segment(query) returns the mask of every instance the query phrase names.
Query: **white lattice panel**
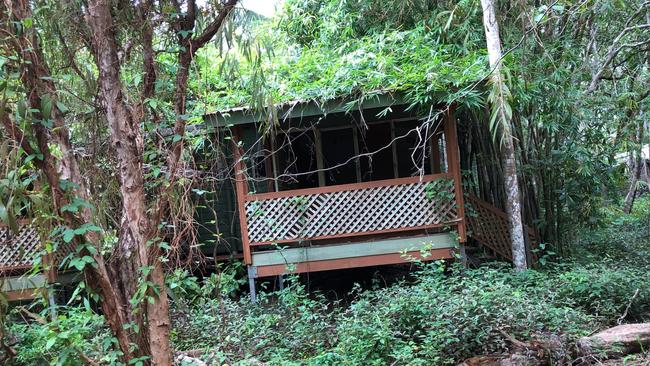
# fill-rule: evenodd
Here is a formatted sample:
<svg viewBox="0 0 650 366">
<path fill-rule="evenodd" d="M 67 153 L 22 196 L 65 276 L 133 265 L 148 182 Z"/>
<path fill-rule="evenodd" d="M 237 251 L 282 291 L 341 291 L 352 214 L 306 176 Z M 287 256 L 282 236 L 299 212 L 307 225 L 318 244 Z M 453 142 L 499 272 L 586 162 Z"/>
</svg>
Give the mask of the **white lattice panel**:
<svg viewBox="0 0 650 366">
<path fill-rule="evenodd" d="M 33 258 L 40 249 L 40 240 L 37 231 L 30 225 L 21 225 L 18 234 L 13 233 L 7 226 L 0 226 L 0 270 L 10 270 L 16 268 L 23 268 L 32 265 Z"/>
<path fill-rule="evenodd" d="M 247 201 L 245 205 L 250 244 L 284 241 L 295 241 L 352 234 L 378 232 L 434 225 L 452 221 L 457 217 L 453 185 L 449 185 L 444 195 L 437 195 L 435 199 L 427 192 L 427 181 L 403 184 L 388 185 L 366 188 Z"/>
<path fill-rule="evenodd" d="M 20 225 L 20 229 L 18 234 L 13 233 L 7 226 L 0 225 L 0 272 L 24 269 L 32 266 L 34 258 L 42 249 L 39 236 L 35 227 L 29 224 L 24 223 Z M 73 244 L 60 242 L 56 250 L 53 254 L 54 264 L 61 263 L 64 258 L 75 249 Z"/>
</svg>

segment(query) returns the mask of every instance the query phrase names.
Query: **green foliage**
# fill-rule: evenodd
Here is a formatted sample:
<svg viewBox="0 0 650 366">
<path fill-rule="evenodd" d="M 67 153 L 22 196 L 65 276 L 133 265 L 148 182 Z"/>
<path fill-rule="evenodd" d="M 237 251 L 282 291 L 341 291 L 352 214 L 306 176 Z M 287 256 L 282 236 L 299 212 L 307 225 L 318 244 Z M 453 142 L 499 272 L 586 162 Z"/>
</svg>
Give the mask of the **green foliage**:
<svg viewBox="0 0 650 366">
<path fill-rule="evenodd" d="M 650 313 L 650 287 L 646 286 L 650 278 L 648 268 L 624 267 L 616 268 L 616 264 L 608 261 L 603 261 L 603 263 L 579 266 L 574 269 L 565 271 L 559 271 L 553 281 L 558 289 L 558 297 L 567 301 L 567 306 L 578 307 L 599 318 L 604 322 L 613 324 L 618 318 L 624 314 L 628 305 L 627 316 L 630 321 L 643 321 Z M 568 265 L 561 267 L 569 269 Z"/>
<path fill-rule="evenodd" d="M 294 278 L 289 278 L 285 290 L 274 293 L 261 292 L 259 304 L 253 305 L 246 296 L 238 300 L 227 296 L 214 296 L 208 280 L 201 283 L 187 272 L 177 271 L 167 281 L 172 288 L 172 342 L 176 350 L 205 350 L 203 358 L 213 364 L 249 365 L 260 361 L 273 365 L 383 365 L 392 363 L 413 365 L 454 364 L 472 355 L 505 352 L 511 346 L 505 334 L 523 341 L 532 340 L 561 339 L 568 348 L 552 356 L 551 363 L 566 361 L 570 345 L 579 337 L 616 322 L 627 311 L 626 321 L 647 321 L 650 317 L 650 291 L 638 285 L 650 282 L 650 270 L 605 263 L 552 266 L 547 270 L 517 273 L 504 266 L 493 265 L 471 270 L 435 263 L 422 266 L 410 282 L 399 282 L 389 287 L 364 290 L 358 287 L 351 292 L 353 300 L 349 305 L 329 301 L 318 293 L 309 294 Z M 107 349 L 112 341 L 106 334 L 101 317 L 80 308 L 71 308 L 52 325 L 12 323 L 9 332 L 19 337 L 21 365 L 36 365 L 46 362 L 55 363 L 65 356 L 71 365 L 76 365 L 75 352 L 79 350 L 108 364 L 116 356 Z"/>
<path fill-rule="evenodd" d="M 216 272 L 212 273 L 201 281 L 195 276 L 191 275 L 187 270 L 178 268 L 166 276 L 166 283 L 169 295 L 177 306 L 184 307 L 198 302 L 202 302 L 213 297 L 218 298 L 225 297 L 233 297 L 242 285 L 246 283 L 246 279 L 244 273 L 244 265 L 240 262 L 235 262 L 231 263 L 219 263 Z"/>
<path fill-rule="evenodd" d="M 355 289 L 352 294 L 356 299 L 348 306 L 328 302 L 319 294 L 308 295 L 303 286 L 291 281 L 287 289 L 270 297 L 263 293 L 260 305 L 251 305 L 247 299 L 236 301 L 228 299 L 203 300 L 190 307 L 173 307 L 174 343 L 178 349 L 206 349 L 206 358 L 216 363 L 243 364 L 256 360 L 274 365 L 299 364 L 328 365 L 382 365 L 393 363 L 414 365 L 453 364 L 472 355 L 503 352 L 510 347 L 504 333 L 521 340 L 561 337 L 567 345 L 579 337 L 612 323 L 630 306 L 627 319 L 631 321 L 646 319 L 650 315 L 647 290 L 633 299 L 634 291 L 639 282 L 650 281 L 648 271 L 619 268 L 606 264 L 563 266 L 550 271 L 515 273 L 502 266 L 483 267 L 472 271 L 453 267 L 450 273 L 440 264 L 425 265 L 415 276 L 415 283 L 402 282 L 383 289 L 367 290 Z"/>
<path fill-rule="evenodd" d="M 277 298 L 262 295 L 261 306 L 252 305 L 247 297 L 235 301 L 229 298 L 213 299 L 206 299 L 190 307 L 173 307 L 172 314 L 174 329 L 172 340 L 176 347 L 180 349 L 209 348 L 218 347 L 210 350 L 214 361 L 231 362 L 253 356 L 271 360 L 278 364 L 284 360 L 303 359 L 328 346 L 330 341 L 328 335 L 333 329 L 333 317 L 324 298 L 318 295 L 314 298 L 305 291 L 304 287 L 289 280 L 287 289 L 279 294 Z"/>
<path fill-rule="evenodd" d="M 200 67 L 199 74 L 205 76 L 215 92 L 205 97 L 213 110 L 237 106 L 258 106 L 255 72 L 264 73 L 264 93 L 268 102 L 279 103 L 295 100 L 314 100 L 321 102 L 343 95 L 357 95 L 361 101 L 380 91 L 405 92 L 409 103 L 420 106 L 442 101 L 456 100 L 460 103 L 478 104 L 479 93 L 474 90 L 459 90 L 484 77 L 486 60 L 482 48 L 477 45 L 480 40 L 480 11 L 473 2 L 444 2 L 440 4 L 428 1 L 396 2 L 394 8 L 378 2 L 356 1 L 310 1 L 288 1 L 283 13 L 274 21 L 259 26 L 255 36 L 267 39 L 263 42 L 270 45 L 274 55 L 263 62 L 262 71 L 254 70 L 245 62 L 240 63 L 240 72 L 232 78 L 226 77 L 212 66 L 211 57 L 215 54 L 207 49 L 197 63 Z M 381 20 L 394 16 L 390 25 Z M 294 37 L 299 44 L 286 42 Z M 418 11 L 422 7 L 429 8 L 428 12 Z M 374 19 L 373 24 L 365 24 L 369 19 Z"/>
<path fill-rule="evenodd" d="M 594 216 L 598 217 L 598 221 L 584 225 L 575 231 L 570 243 L 573 258 L 583 264 L 597 263 L 603 261 L 612 265 L 631 266 L 638 268 L 648 268 L 650 264 L 650 197 L 646 194 L 635 201 L 634 210 L 629 214 L 624 214 L 617 203 L 607 206 L 598 208 Z"/>
<path fill-rule="evenodd" d="M 230 300 L 204 302 L 198 307 L 175 311 L 175 343 L 181 348 L 205 348 L 217 362 L 231 362 L 252 357 L 274 364 L 286 364 L 292 360 L 298 364 L 315 364 L 382 365 L 392 362 L 403 364 L 452 364 L 470 355 L 504 351 L 509 346 L 502 332 L 523 340 L 550 334 L 560 334 L 569 341 L 592 331 L 601 321 L 606 324 L 623 312 L 633 294 L 637 280 L 646 281 L 650 279 L 645 272 L 615 269 L 606 265 L 583 267 L 554 272 L 529 272 L 518 274 L 501 267 L 487 267 L 476 270 L 446 272 L 440 265 L 429 265 L 416 274 L 417 283 L 411 285 L 400 283 L 388 288 L 369 291 L 357 290 L 357 299 L 347 309 L 328 303 L 317 294 L 313 297 L 306 296 L 303 287 L 293 284 L 275 298 L 263 298 L 261 306 L 252 306 L 246 299 L 236 303 Z M 637 315 L 648 316 L 647 293 L 633 300 L 629 315 L 633 321 Z"/>
<path fill-rule="evenodd" d="M 455 196 L 453 192 L 454 190 L 454 180 L 452 179 L 440 178 L 426 184 L 425 188 L 425 192 L 427 199 L 436 202 L 447 202 L 454 199 Z"/>
<path fill-rule="evenodd" d="M 35 156 L 23 156 L 22 152 L 11 144 L 9 140 L 1 139 L 2 135 L 0 133 L 0 158 L 4 162 L 0 166 L 0 224 L 8 225 L 14 232 L 18 232 L 17 218 L 23 210 L 31 206 L 31 202 L 30 195 L 32 194 L 30 187 L 36 178 L 29 172 L 30 162 Z M 0 111 L 1 114 L 6 112 Z"/>
<path fill-rule="evenodd" d="M 590 316 L 578 309 L 573 309 L 556 304 L 553 298 L 554 292 L 546 288 L 530 296 L 535 289 L 533 283 L 543 287 L 546 280 L 542 274 L 533 272 L 517 275 L 501 268 L 486 268 L 448 275 L 444 273 L 441 267 L 431 266 L 425 268 L 418 276 L 418 283 L 412 287 L 401 285 L 374 292 L 365 293 L 351 307 L 351 314 L 344 317 L 339 330 L 341 337 L 337 350 L 347 364 L 359 365 L 366 364 L 382 365 L 388 360 L 393 360 L 401 364 L 454 364 L 462 359 L 474 355 L 501 351 L 508 346 L 500 332 L 505 332 L 519 339 L 529 339 L 532 334 L 540 334 L 547 331 L 562 333 L 573 338 L 586 332 L 591 322 Z"/>
<path fill-rule="evenodd" d="M 520 340 L 539 340 L 560 339 L 566 348 L 550 356 L 552 364 L 571 359 L 571 345 L 578 337 L 615 324 L 619 321 L 637 322 L 650 320 L 650 288 L 644 284 L 650 283 L 650 267 L 645 259 L 633 260 L 647 252 L 646 224 L 650 207 L 644 199 L 639 202 L 639 211 L 629 217 L 610 215 L 606 225 L 583 234 L 596 233 L 601 246 L 585 245 L 573 259 L 560 264 L 549 263 L 544 270 L 517 273 L 504 266 L 486 266 L 468 271 L 457 267 L 449 269 L 438 263 L 423 266 L 410 282 L 401 282 L 386 288 L 367 290 L 356 288 L 351 294 L 354 299 L 349 305 L 328 302 L 319 294 L 306 295 L 304 287 L 292 282 L 284 291 L 271 296 L 263 294 L 260 305 L 252 305 L 246 300 L 203 301 L 200 307 L 174 308 L 174 341 L 178 348 L 207 350 L 205 358 L 214 362 L 245 365 L 260 361 L 275 365 L 300 364 L 317 365 L 454 364 L 472 355 L 504 352 L 511 346 L 504 333 Z M 627 251 L 617 240 L 624 224 L 625 230 L 644 251 Z M 583 257 L 591 250 L 602 251 L 617 260 L 605 260 L 591 256 Z"/>
<path fill-rule="evenodd" d="M 9 327 L 9 331 L 20 345 L 17 349 L 17 356 L 13 361 L 13 365 L 35 365 L 78 366 L 87 364 L 81 356 L 81 352 L 86 356 L 99 362 L 103 365 L 110 365 L 119 366 L 119 354 L 114 349 L 116 340 L 111 337 L 102 316 L 96 314 L 87 307 L 75 307 L 65 308 L 61 307 L 55 320 L 44 323 L 45 319 L 50 314 L 42 313 L 34 323 L 33 314 L 25 319 L 25 312 L 15 311 L 10 315 L 12 322 Z"/>
</svg>

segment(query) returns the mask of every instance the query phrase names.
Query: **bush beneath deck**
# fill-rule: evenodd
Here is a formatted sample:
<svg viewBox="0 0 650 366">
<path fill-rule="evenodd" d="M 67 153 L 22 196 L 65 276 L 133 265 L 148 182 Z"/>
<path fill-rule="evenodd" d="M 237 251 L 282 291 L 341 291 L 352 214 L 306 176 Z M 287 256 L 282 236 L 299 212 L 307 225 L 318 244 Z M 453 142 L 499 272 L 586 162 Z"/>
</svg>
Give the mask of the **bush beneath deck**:
<svg viewBox="0 0 650 366">
<path fill-rule="evenodd" d="M 238 360 L 252 359 L 287 365 L 291 359 L 297 364 L 330 365 L 384 365 L 393 363 L 414 365 L 453 364 L 472 355 L 500 352 L 509 348 L 507 335 L 523 341 L 533 338 L 561 338 L 566 345 L 598 328 L 613 324 L 624 311 L 639 285 L 650 281 L 650 272 L 641 269 L 621 268 L 605 264 L 582 266 L 545 272 L 533 271 L 517 274 L 504 267 L 487 267 L 463 272 L 456 268 L 450 275 L 436 265 L 427 266 L 418 273 L 414 284 L 399 283 L 384 289 L 358 291 L 356 300 L 348 306 L 328 303 L 321 297 L 308 295 L 302 286 L 294 283 L 274 300 L 270 298 L 259 306 L 252 306 L 245 300 L 205 301 L 175 310 L 175 343 L 178 349 L 205 348 L 211 360 L 230 364 Z M 643 320 L 650 310 L 650 288 L 641 288 L 628 310 L 628 320 Z M 556 357 L 571 357 L 559 353 Z"/>
<path fill-rule="evenodd" d="M 328 301 L 321 293 L 309 293 L 296 280 L 291 280 L 283 292 L 263 295 L 259 305 L 252 305 L 247 297 L 213 296 L 218 282 L 223 294 L 232 291 L 242 280 L 236 277 L 213 278 L 202 285 L 193 277 L 181 271 L 175 272 L 169 280 L 174 296 L 172 313 L 174 346 L 177 351 L 199 350 L 200 358 L 214 365 L 256 365 L 262 362 L 274 365 L 384 365 L 393 363 L 403 365 L 453 364 L 470 356 L 503 352 L 512 346 L 509 337 L 523 341 L 556 342 L 562 345 L 552 356 L 551 365 L 572 358 L 571 347 L 577 338 L 614 324 L 620 319 L 629 322 L 650 320 L 650 237 L 647 224 L 650 205 L 645 199 L 634 215 L 622 215 L 618 212 L 606 213 L 606 225 L 581 231 L 579 243 L 573 246 L 573 259 L 563 259 L 562 264 L 549 264 L 544 268 L 517 274 L 504 265 L 494 264 L 470 270 L 435 263 L 423 266 L 409 279 L 384 288 L 364 289 L 356 286 L 350 303 Z M 81 364 L 79 351 L 107 364 L 116 364 L 117 355 L 110 350 L 113 341 L 104 330 L 103 319 L 83 304 L 59 310 L 58 320 L 49 326 L 16 322 L 20 313 L 15 309 L 8 329 L 18 344 L 16 365 L 41 365 L 53 359 L 64 365 Z"/>
</svg>

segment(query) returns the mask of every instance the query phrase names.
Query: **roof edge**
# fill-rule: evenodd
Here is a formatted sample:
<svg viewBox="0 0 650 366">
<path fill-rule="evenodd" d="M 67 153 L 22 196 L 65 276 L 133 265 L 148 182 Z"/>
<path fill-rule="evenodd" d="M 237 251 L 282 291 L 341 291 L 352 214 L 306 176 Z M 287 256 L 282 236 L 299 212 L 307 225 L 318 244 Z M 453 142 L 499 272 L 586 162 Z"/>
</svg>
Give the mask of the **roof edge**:
<svg viewBox="0 0 650 366">
<path fill-rule="evenodd" d="M 314 99 L 310 100 L 299 100 L 278 104 L 274 106 L 275 110 L 271 112 L 268 108 L 262 111 L 247 107 L 234 108 L 221 111 L 217 111 L 205 114 L 204 119 L 208 125 L 222 127 L 255 123 L 268 120 L 275 119 L 282 121 L 289 119 L 329 114 L 334 113 L 349 112 L 372 108 L 378 108 L 407 103 L 406 99 L 403 94 L 398 92 L 377 91 L 366 94 L 361 98 L 357 99 L 353 99 L 348 96 L 342 96 L 321 102 Z"/>
</svg>

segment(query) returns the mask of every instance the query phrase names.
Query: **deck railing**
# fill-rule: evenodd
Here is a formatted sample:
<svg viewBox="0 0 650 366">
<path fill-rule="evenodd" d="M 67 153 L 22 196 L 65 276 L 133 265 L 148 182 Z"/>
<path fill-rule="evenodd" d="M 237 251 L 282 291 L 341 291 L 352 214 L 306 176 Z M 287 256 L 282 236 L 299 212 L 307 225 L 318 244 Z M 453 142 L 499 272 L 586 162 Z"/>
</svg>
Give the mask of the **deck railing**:
<svg viewBox="0 0 650 366">
<path fill-rule="evenodd" d="M 0 273 L 8 271 L 23 270 L 32 267 L 34 258 L 40 249 L 40 240 L 37 232 L 34 227 L 30 225 L 27 221 L 18 221 L 19 229 L 18 233 L 14 233 L 8 226 L 0 223 Z"/>
<path fill-rule="evenodd" d="M 491 249 L 505 259 L 512 260 L 512 247 L 510 233 L 509 220 L 507 214 L 496 207 L 484 201 L 473 195 L 469 194 L 465 197 L 466 202 L 471 209 L 467 216 L 468 227 L 470 231 L 470 236 L 485 246 Z M 524 226 L 529 248 L 534 249 L 538 247 L 538 242 L 535 231 L 532 227 Z M 536 261 L 538 255 L 534 252 L 530 252 L 532 262 Z"/>
<path fill-rule="evenodd" d="M 422 177 L 414 177 L 286 191 L 244 195 L 244 207 L 248 238 L 248 242 L 251 246 L 312 240 L 328 239 L 440 227 L 458 222 L 458 212 L 453 175 L 445 173 L 429 175 Z"/>
<path fill-rule="evenodd" d="M 12 273 L 25 271 L 33 266 L 35 258 L 40 254 L 45 255 L 42 259 L 43 263 L 47 261 L 52 264 L 57 265 L 61 263 L 65 257 L 75 250 L 73 243 L 58 243 L 56 251 L 50 254 L 46 254 L 42 253 L 43 249 L 41 238 L 37 229 L 29 220 L 22 219 L 18 221 L 18 225 L 19 229 L 17 233 L 13 232 L 7 225 L 0 223 L 0 274 L 10 272 Z"/>
</svg>

